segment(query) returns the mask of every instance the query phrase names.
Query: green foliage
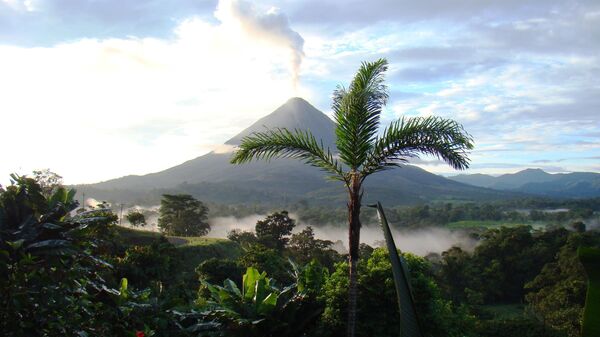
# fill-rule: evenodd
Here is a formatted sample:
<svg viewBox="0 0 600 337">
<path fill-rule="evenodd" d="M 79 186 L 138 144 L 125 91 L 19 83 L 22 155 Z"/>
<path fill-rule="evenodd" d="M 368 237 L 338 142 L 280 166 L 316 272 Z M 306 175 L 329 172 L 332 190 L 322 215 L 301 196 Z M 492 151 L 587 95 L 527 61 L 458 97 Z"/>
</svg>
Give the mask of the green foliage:
<svg viewBox="0 0 600 337">
<path fill-rule="evenodd" d="M 582 327 L 582 337 L 591 337 L 600 335 L 600 320 L 597 318 L 600 317 L 600 248 L 579 247 L 577 252 L 578 256 L 584 267 L 588 278 L 588 287 L 586 295 L 586 299 L 584 309 Z"/>
<path fill-rule="evenodd" d="M 63 186 L 63 177 L 54 172 L 53 172 L 48 169 L 41 170 L 33 170 L 33 178 L 41 188 L 42 194 L 46 197 L 52 196 L 57 189 Z"/>
<path fill-rule="evenodd" d="M 384 74 L 387 70 L 387 60 L 380 59 L 374 62 L 363 62 L 361 66 L 347 89 L 340 86 L 334 91 L 332 108 L 334 112 L 337 154 L 340 163 L 329 149 L 324 149 L 323 142 L 319 143 L 309 131 L 278 129 L 255 133 L 242 139 L 241 143 L 231 159 L 231 163 L 237 164 L 246 163 L 253 159 L 296 158 L 330 173 L 332 178 L 343 182 L 349 193 L 348 203 L 350 235 L 349 245 L 351 288 L 349 294 L 351 298 L 349 313 L 348 335 L 353 337 L 356 310 L 355 291 L 355 268 L 358 257 L 360 226 L 360 205 L 363 192 L 362 187 L 365 178 L 371 174 L 423 153 L 435 156 L 445 161 L 455 168 L 462 169 L 468 167 L 467 151 L 473 148 L 471 136 L 456 122 L 435 117 L 425 118 L 406 118 L 393 123 L 385 130 L 382 137 L 377 137 L 381 112 L 387 101 L 388 97 Z"/>
<path fill-rule="evenodd" d="M 134 210 L 130 210 L 126 216 L 127 221 L 133 226 L 136 227 L 142 226 L 146 226 L 146 219 L 143 213 L 139 211 Z"/>
<path fill-rule="evenodd" d="M 305 292 L 311 295 L 317 296 L 329 275 L 328 269 L 320 264 L 317 260 L 313 260 L 301 267 L 290 261 L 293 268 L 293 274 L 299 291 Z"/>
<path fill-rule="evenodd" d="M 110 232 L 107 228 L 113 227 L 115 217 L 106 209 L 82 213 L 72 217 L 68 214 L 77 207 L 77 202 L 73 200 L 74 191 L 67 191 L 61 187 L 56 188 L 50 197 L 44 197 L 42 187 L 32 178 L 13 176 L 13 184 L 0 193 L 0 273 L 5 276 L 0 279 L 0 329 L 4 336 L 94 336 L 121 335 L 145 325 L 143 312 L 145 308 L 142 302 L 148 300 L 147 295 L 130 290 L 126 295 L 126 281 L 122 282 L 121 291 L 117 290 L 105 279 L 110 277 L 110 265 L 103 260 L 100 254 L 110 251 L 102 243 Z"/>
<path fill-rule="evenodd" d="M 444 225 L 454 229 L 460 228 L 475 229 L 479 227 L 488 228 L 505 226 L 510 227 L 521 225 L 543 226 L 547 224 L 559 224 L 565 226 L 570 226 L 592 216 L 594 211 L 598 211 L 598 200 L 592 199 L 549 201 L 541 199 L 526 199 L 504 200 L 492 202 L 452 202 L 434 203 L 429 200 L 430 203 L 412 206 L 400 206 L 386 210 L 386 214 L 390 222 L 399 227 L 407 227 L 440 226 Z M 564 212 L 552 212 L 548 210 L 564 208 L 569 210 Z M 581 224 L 578 224 L 578 230 L 582 230 Z M 529 208 L 529 212 L 522 211 Z"/>
<path fill-rule="evenodd" d="M 290 281 L 290 276 L 288 272 L 287 262 L 280 252 L 274 249 L 268 248 L 261 244 L 253 244 L 255 245 L 250 245 L 243 248 L 243 252 L 237 262 L 242 266 L 252 267 L 267 272 L 268 274 L 281 281 Z"/>
<path fill-rule="evenodd" d="M 0 275 L 7 275 L 0 279 L 0 329 L 5 336 L 133 336 L 136 331 L 144 331 L 147 336 L 343 336 L 347 311 L 348 263 L 333 264 L 341 258 L 330 249 L 332 242 L 316 239 L 311 227 L 288 237 L 284 226 L 265 226 L 261 237 L 274 248 L 265 247 L 253 233 L 238 233 L 234 236 L 242 245 L 232 241 L 194 237 L 162 237 L 158 234 L 116 227 L 117 216 L 108 208 L 101 208 L 71 216 L 76 205 L 73 192 L 59 186 L 47 197 L 35 179 L 13 176 L 13 184 L 0 191 Z M 472 254 L 455 247 L 446 251 L 434 265 L 421 258 L 408 254 L 403 255 L 410 273 L 416 308 L 427 336 L 578 336 L 587 278 L 575 252 L 578 246 L 600 246 L 600 234 L 594 231 L 572 232 L 557 228 L 545 231 L 534 230 L 528 226 L 487 230 L 479 234 L 482 241 Z M 399 330 L 392 269 L 387 252 L 362 244 L 360 250 L 363 260 L 358 264 L 359 278 L 358 335 L 398 336 Z M 486 303 L 517 302 L 527 293 L 528 308 L 506 314 L 491 313 Z M 282 284 L 268 278 L 264 273 L 252 272 L 243 281 L 241 272 L 250 266 L 266 271 Z M 437 206 L 413 208 L 414 213 L 426 217 L 436 213 Z M 303 267 L 292 264 L 291 272 L 286 257 L 300 261 Z M 493 213 L 482 206 L 477 212 Z M 224 282 L 224 287 L 207 286 Z M 198 304 L 201 310 L 189 310 Z"/>
<path fill-rule="evenodd" d="M 208 208 L 201 202 L 197 200 L 190 195 L 183 194 L 173 195 L 165 194 L 161 201 L 160 212 L 160 216 L 158 220 L 158 225 L 164 233 L 169 235 L 190 236 L 199 236 L 206 235 L 210 229 L 210 225 L 206 223 Z"/>
<path fill-rule="evenodd" d="M 570 224 L 570 227 L 577 232 L 581 233 L 586 231 L 586 224 L 581 221 L 575 221 Z"/>
<path fill-rule="evenodd" d="M 340 159 L 354 171 L 364 164 L 372 147 L 378 130 L 381 111 L 388 98 L 388 94 L 384 75 L 387 70 L 387 60 L 381 59 L 374 62 L 363 62 L 348 89 L 338 86 L 334 92 L 332 105 L 336 124 L 336 146 L 340 153 Z"/>
<path fill-rule="evenodd" d="M 401 336 L 422 337 L 422 329 L 418 320 L 415 304 L 410 283 L 410 275 L 405 262 L 398 253 L 391 231 L 381 204 L 378 202 L 375 206 L 377 210 L 380 222 L 384 235 L 392 269 L 394 282 L 400 315 L 400 324 Z"/>
<path fill-rule="evenodd" d="M 151 286 L 151 282 L 170 283 L 176 278 L 177 272 L 181 266 L 181 256 L 179 251 L 164 237 L 160 237 L 149 245 L 143 246 L 132 246 L 127 249 L 123 257 L 117 259 L 116 266 L 118 277 L 126 278 L 139 287 L 145 288 Z"/>
<path fill-rule="evenodd" d="M 526 283 L 534 279 L 546 263 L 551 262 L 555 254 L 566 240 L 568 233 L 565 229 L 558 229 L 550 231 L 534 231 L 528 226 L 519 226 L 509 228 L 489 229 L 481 234 L 481 242 L 471 255 L 455 247 L 443 253 L 439 276 L 441 284 L 444 288 L 446 294 L 455 301 L 465 301 L 471 304 L 496 303 L 508 303 L 521 302 L 524 298 L 526 291 L 524 287 Z"/>
<path fill-rule="evenodd" d="M 425 117 L 402 118 L 393 122 L 383 131 L 383 135 L 375 140 L 368 158 L 363 165 L 363 176 L 391 167 L 398 166 L 414 153 L 421 153 L 434 156 L 444 161 L 454 168 L 460 170 L 468 168 L 469 162 L 467 151 L 473 149 L 473 139 L 460 124 L 454 121 L 433 116 Z"/>
<path fill-rule="evenodd" d="M 241 283 L 241 276 L 244 268 L 238 264 L 235 260 L 229 259 L 210 258 L 204 261 L 196 268 L 196 272 L 198 275 L 200 280 L 211 283 L 223 283 L 226 279 L 230 279 L 239 284 Z"/>
<path fill-rule="evenodd" d="M 330 178 L 340 180 L 344 175 L 341 164 L 334 157 L 332 152 L 328 149 L 324 149 L 322 142 L 319 143 L 310 132 L 298 130 L 290 131 L 286 129 L 275 129 L 264 132 L 255 133 L 243 139 L 239 150 L 235 152 L 231 162 L 235 164 L 240 164 L 249 162 L 253 159 L 262 159 L 269 160 L 275 157 L 299 159 L 312 166 L 319 168 L 332 174 Z"/>
<path fill-rule="evenodd" d="M 141 245 L 151 245 L 154 241 L 159 239 L 162 235 L 161 233 L 142 230 L 134 229 L 123 227 L 117 227 L 115 230 L 116 234 L 121 242 L 126 246 Z"/>
<path fill-rule="evenodd" d="M 359 299 L 359 319 L 357 323 L 357 336 L 398 336 L 400 332 L 398 316 L 399 315 L 391 264 L 386 249 L 376 248 L 370 258 L 361 260 L 358 265 L 359 275 L 358 283 Z M 417 312 L 423 323 L 424 336 L 470 336 L 473 328 L 473 318 L 462 308 L 454 306 L 451 302 L 443 299 L 431 273 L 429 263 L 425 260 L 410 254 L 403 254 L 410 272 Z M 325 309 L 322 319 L 321 330 L 324 336 L 344 336 L 343 329 L 347 311 L 347 292 L 348 280 L 347 276 L 348 264 L 344 262 L 336 265 L 336 269 L 327 280 L 320 295 L 325 304 Z"/>
<path fill-rule="evenodd" d="M 199 329 L 211 329 L 217 334 L 223 336 L 274 336 L 303 336 L 320 313 L 319 307 L 314 305 L 308 292 L 304 290 L 295 282 L 284 288 L 277 287 L 272 279 L 268 278 L 264 272 L 260 273 L 257 269 L 250 267 L 243 276 L 241 286 L 230 280 L 225 280 L 222 287 L 203 281 L 203 285 L 208 288 L 210 295 L 203 305 L 202 321 L 188 328 L 192 330 Z M 295 269 L 301 274 L 303 270 Z"/>
<path fill-rule="evenodd" d="M 328 240 L 316 239 L 314 233 L 312 226 L 307 226 L 305 229 L 292 235 L 288 246 L 288 250 L 293 260 L 303 265 L 309 263 L 310 261 L 317 260 L 320 264 L 329 268 L 333 268 L 334 263 L 341 261 L 341 256 L 331 248 L 334 243 Z"/>
<path fill-rule="evenodd" d="M 245 247 L 249 245 L 256 244 L 258 243 L 258 239 L 254 233 L 255 232 L 247 231 L 243 231 L 238 229 L 234 229 L 230 231 L 229 231 L 227 235 L 227 238 L 232 241 L 237 243 Z"/>
<path fill-rule="evenodd" d="M 498 319 L 482 320 L 477 323 L 476 328 L 477 333 L 481 336 L 490 337 L 505 337 L 509 336 L 530 337 L 562 337 L 561 334 L 551 329 L 546 327 L 539 321 L 530 317 L 518 317 L 520 318 L 504 319 Z"/>
<path fill-rule="evenodd" d="M 264 220 L 259 220 L 256 224 L 255 229 L 258 242 L 269 248 L 275 249 L 281 252 L 284 248 L 289 240 L 289 236 L 295 226 L 295 220 L 290 218 L 287 211 L 282 211 L 280 212 L 276 212 L 267 216 Z"/>
<path fill-rule="evenodd" d="M 183 245 L 178 247 L 183 265 L 182 270 L 193 273 L 196 267 L 202 262 L 211 258 L 228 259 L 237 259 L 242 253 L 241 247 L 236 243 L 228 240 L 218 239 L 210 239 L 197 244 L 192 243 Z"/>
<path fill-rule="evenodd" d="M 564 246 L 560 250 L 555 260 L 546 264 L 539 275 L 525 286 L 530 292 L 526 297 L 528 303 L 535 314 L 539 316 L 547 325 L 572 337 L 579 336 L 587 281 L 585 271 L 576 254 L 577 248 L 581 246 L 596 247 L 600 246 L 600 234 L 596 232 L 586 232 L 584 233 L 572 233 Z"/>
</svg>

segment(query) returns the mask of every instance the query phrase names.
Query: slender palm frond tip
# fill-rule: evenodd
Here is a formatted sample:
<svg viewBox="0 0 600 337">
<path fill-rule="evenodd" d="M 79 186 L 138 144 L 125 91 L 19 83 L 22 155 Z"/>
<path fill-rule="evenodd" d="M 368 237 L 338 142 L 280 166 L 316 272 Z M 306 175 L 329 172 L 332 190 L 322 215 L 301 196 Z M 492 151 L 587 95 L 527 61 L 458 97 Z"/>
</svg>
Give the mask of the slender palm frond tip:
<svg viewBox="0 0 600 337">
<path fill-rule="evenodd" d="M 381 112 L 388 99 L 387 88 L 384 83 L 384 74 L 387 69 L 387 62 L 384 58 L 374 62 L 364 62 L 351 83 L 348 89 L 340 86 L 334 91 L 333 103 L 334 119 L 336 123 L 336 145 L 340 155 L 340 159 L 347 165 L 353 169 L 358 168 L 364 161 L 368 152 L 371 148 L 378 132 Z"/>
<path fill-rule="evenodd" d="M 341 164 L 335 159 L 329 148 L 325 148 L 322 142 L 317 141 L 315 137 L 308 131 L 295 130 L 291 131 L 284 128 L 278 128 L 264 132 L 258 132 L 244 138 L 231 160 L 231 164 L 240 164 L 249 162 L 253 159 L 260 160 L 260 159 L 269 160 L 273 158 L 292 158 L 299 159 L 310 165 L 331 173 L 330 178 L 337 180 L 347 181 L 346 175 L 343 171 Z"/>
<path fill-rule="evenodd" d="M 473 149 L 473 137 L 465 131 L 462 125 L 452 120 L 431 116 L 426 117 L 402 118 L 391 123 L 377 139 L 362 169 L 363 178 L 371 174 L 406 162 L 408 158 L 415 157 L 420 153 L 428 154 L 442 160 L 455 169 L 459 170 L 468 168 L 469 160 L 467 151 Z"/>
</svg>

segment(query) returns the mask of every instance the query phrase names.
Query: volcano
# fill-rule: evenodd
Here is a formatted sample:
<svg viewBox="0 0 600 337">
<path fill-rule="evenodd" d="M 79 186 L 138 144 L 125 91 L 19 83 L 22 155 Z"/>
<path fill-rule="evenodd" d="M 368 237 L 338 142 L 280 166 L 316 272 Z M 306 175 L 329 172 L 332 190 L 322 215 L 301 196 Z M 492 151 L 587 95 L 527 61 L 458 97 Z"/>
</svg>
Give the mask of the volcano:
<svg viewBox="0 0 600 337">
<path fill-rule="evenodd" d="M 232 153 L 221 153 L 211 152 L 163 171 L 140 176 L 131 175 L 94 184 L 76 186 L 78 190 L 93 198 L 115 202 L 138 203 L 155 203 L 162 193 L 184 192 L 192 194 L 201 200 L 219 203 L 274 203 L 304 201 L 310 204 L 332 204 L 343 205 L 346 199 L 345 190 L 341 183 L 327 180 L 324 172 L 292 159 L 274 159 L 269 162 L 260 161 L 242 165 L 233 165 L 229 163 Z M 368 202 L 378 200 L 390 205 L 423 203 L 438 200 L 491 200 L 511 196 L 513 194 L 465 184 L 447 179 L 411 165 L 403 165 L 398 169 L 384 171 L 366 179 L 363 201 Z M 308 130 L 326 146 L 335 151 L 335 124 L 330 118 L 302 98 L 292 98 L 270 114 L 262 118 L 226 142 L 233 149 L 245 136 L 272 128 L 286 128 L 292 130 Z"/>
</svg>

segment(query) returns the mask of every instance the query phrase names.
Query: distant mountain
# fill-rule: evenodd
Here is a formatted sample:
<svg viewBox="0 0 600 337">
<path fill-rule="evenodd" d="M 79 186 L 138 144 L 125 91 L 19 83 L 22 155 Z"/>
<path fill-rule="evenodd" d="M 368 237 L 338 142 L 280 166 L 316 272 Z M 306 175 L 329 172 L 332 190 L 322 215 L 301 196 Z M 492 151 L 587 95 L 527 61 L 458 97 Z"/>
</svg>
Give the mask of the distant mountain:
<svg viewBox="0 0 600 337">
<path fill-rule="evenodd" d="M 232 153 L 218 153 L 212 152 L 163 171 L 140 176 L 127 176 L 95 184 L 77 186 L 78 190 L 97 199 L 123 202 L 156 203 L 161 193 L 172 192 L 183 192 L 190 193 L 203 200 L 221 203 L 282 203 L 302 200 L 315 204 L 342 204 L 346 197 L 344 189 L 339 183 L 326 180 L 323 172 L 292 159 L 275 159 L 268 163 L 260 161 L 242 165 L 232 165 L 228 163 Z M 379 200 L 393 205 L 400 204 L 410 204 L 438 200 L 488 200 L 511 197 L 513 194 L 463 184 L 430 173 L 417 167 L 405 165 L 400 168 L 383 172 L 372 176 L 366 181 L 364 200 L 369 201 Z M 229 145 L 238 145 L 243 137 L 257 131 L 264 131 L 270 128 L 309 129 L 317 139 L 322 139 L 324 145 L 334 149 L 335 125 L 331 119 L 301 98 L 292 98 L 272 113 L 262 118 L 225 143 Z"/>
<path fill-rule="evenodd" d="M 448 178 L 450 179 L 459 182 L 475 186 L 522 193 L 539 195 L 551 197 L 568 198 L 581 198 L 600 197 L 600 173 L 584 172 L 579 172 L 564 174 L 550 174 L 540 169 L 527 169 L 513 174 L 506 174 L 496 177 L 483 174 L 459 175 Z"/>
</svg>

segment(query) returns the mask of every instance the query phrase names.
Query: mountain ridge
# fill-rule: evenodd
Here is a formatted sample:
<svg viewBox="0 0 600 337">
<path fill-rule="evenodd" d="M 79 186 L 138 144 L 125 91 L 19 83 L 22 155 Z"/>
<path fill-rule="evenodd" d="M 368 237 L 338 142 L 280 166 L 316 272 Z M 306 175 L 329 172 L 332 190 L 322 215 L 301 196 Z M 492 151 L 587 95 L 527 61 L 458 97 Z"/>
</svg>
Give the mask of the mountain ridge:
<svg viewBox="0 0 600 337">
<path fill-rule="evenodd" d="M 276 159 L 269 162 L 257 161 L 242 165 L 231 165 L 229 161 L 232 153 L 219 153 L 211 152 L 165 170 L 139 176 L 131 175 L 94 184 L 79 185 L 78 188 L 90 196 L 97 195 L 104 199 L 132 202 L 144 195 L 171 192 L 183 191 L 208 201 L 241 203 L 246 202 L 271 202 L 283 199 L 295 200 L 308 199 L 316 203 L 327 203 L 340 202 L 345 199 L 344 189 L 338 183 L 326 180 L 324 172 L 293 159 Z M 427 202 L 435 199 L 460 200 L 487 200 L 511 197 L 512 193 L 500 192 L 464 184 L 447 179 L 411 165 L 402 165 L 400 168 L 382 172 L 367 179 L 365 183 L 365 201 L 370 199 L 397 204 L 418 203 Z M 290 99 L 276 110 L 260 119 L 227 141 L 227 145 L 237 146 L 244 136 L 271 128 L 308 129 L 326 146 L 335 148 L 335 124 L 330 118 L 303 99 L 295 97 Z"/>
<path fill-rule="evenodd" d="M 579 172 L 550 174 L 540 169 L 529 168 L 524 170 L 513 173 L 505 174 L 495 177 L 490 175 L 480 174 L 474 174 L 472 175 L 464 174 L 448 177 L 449 179 L 474 186 L 543 196 L 547 197 L 572 198 L 600 197 L 600 173 L 588 172 Z"/>
</svg>

